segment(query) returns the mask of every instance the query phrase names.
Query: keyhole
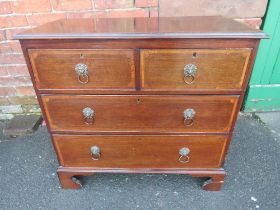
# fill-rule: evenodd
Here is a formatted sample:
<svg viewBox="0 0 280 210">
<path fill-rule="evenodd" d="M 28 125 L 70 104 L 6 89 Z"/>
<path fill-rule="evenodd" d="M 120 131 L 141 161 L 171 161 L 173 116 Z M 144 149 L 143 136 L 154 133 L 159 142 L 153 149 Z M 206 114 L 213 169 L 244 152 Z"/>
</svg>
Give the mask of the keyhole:
<svg viewBox="0 0 280 210">
<path fill-rule="evenodd" d="M 141 99 L 138 98 L 137 100 L 137 104 L 140 104 L 141 103 Z"/>
<path fill-rule="evenodd" d="M 194 51 L 192 57 L 195 58 L 197 57 L 197 53 L 195 52 Z"/>
<path fill-rule="evenodd" d="M 84 54 L 82 53 L 80 53 L 80 58 L 83 59 L 84 58 Z"/>
</svg>

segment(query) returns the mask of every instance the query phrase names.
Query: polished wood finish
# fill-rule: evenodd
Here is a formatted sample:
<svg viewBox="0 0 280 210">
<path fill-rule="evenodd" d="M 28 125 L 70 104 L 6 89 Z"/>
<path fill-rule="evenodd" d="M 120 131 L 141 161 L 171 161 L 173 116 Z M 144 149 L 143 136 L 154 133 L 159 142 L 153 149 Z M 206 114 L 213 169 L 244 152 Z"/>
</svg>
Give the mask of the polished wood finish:
<svg viewBox="0 0 280 210">
<path fill-rule="evenodd" d="M 94 174 L 91 172 L 80 172 L 76 171 L 73 175 L 73 172 L 67 171 L 58 170 L 57 172 L 60 182 L 64 189 L 78 189 L 82 187 L 82 183 L 80 179 L 77 177 L 84 176 L 89 176 Z"/>
<path fill-rule="evenodd" d="M 38 89 L 101 89 L 135 89 L 135 73 L 134 54 L 133 50 L 84 50 L 33 50 L 29 50 L 29 54 L 36 83 Z M 77 73 L 75 71 L 75 66 L 81 63 L 87 65 L 88 71 L 88 83 L 84 84 L 79 82 Z"/>
<path fill-rule="evenodd" d="M 132 41 L 123 39 L 117 40 L 88 40 L 90 39 L 82 40 L 69 39 L 55 40 L 51 39 L 46 41 L 38 40 L 21 40 L 21 44 L 25 47 L 25 50 L 34 49 L 74 49 L 109 49 L 107 50 L 116 49 L 135 49 L 135 57 L 136 84 L 141 83 L 140 72 L 140 65 L 137 61 L 139 57 L 139 53 L 140 49 L 184 49 L 188 48 L 193 49 L 231 49 L 250 48 L 255 49 L 258 40 L 252 39 L 175 39 L 136 39 Z M 86 87 L 74 89 L 48 89 L 36 90 L 40 93 L 55 93 L 84 94 L 206 94 L 239 94 L 243 93 L 247 83 L 245 79 L 242 86 L 242 89 L 207 89 L 207 93 L 205 89 L 190 89 L 166 91 L 162 90 L 161 91 L 151 90 L 146 91 L 139 88 L 137 91 L 129 89 L 97 89 L 87 89 Z M 251 68 L 247 69 L 245 77 L 248 78 Z M 253 56 L 250 56 L 250 61 L 251 59 Z"/>
<path fill-rule="evenodd" d="M 227 137 L 222 135 L 216 136 L 187 136 L 183 135 L 177 136 L 127 136 L 111 136 L 67 135 L 53 135 L 54 140 L 61 166 L 70 167 L 86 167 L 109 168 L 160 168 L 164 169 L 179 168 L 220 168 L 226 143 Z M 190 149 L 189 162 L 185 163 L 179 162 L 179 149 L 186 147 Z M 93 146 L 98 146 L 101 151 L 101 156 L 99 160 L 93 160 L 91 155 L 90 148 Z"/>
<path fill-rule="evenodd" d="M 124 38 L 128 39 L 139 38 L 159 38 L 163 39 L 168 38 L 246 38 L 267 38 L 267 35 L 261 31 L 253 28 L 250 28 L 243 24 L 224 17 L 218 17 L 212 16 L 208 17 L 192 16 L 187 17 L 160 17 L 142 18 L 92 19 L 75 19 L 74 21 L 70 19 L 63 19 L 19 33 L 15 38 L 20 39 L 71 39 L 75 38 L 80 39 L 90 38 L 99 39 L 111 39 Z"/>
<path fill-rule="evenodd" d="M 96 173 L 152 173 L 156 174 L 160 173 L 171 174 L 184 174 L 189 175 L 195 177 L 207 177 L 208 179 L 203 183 L 202 188 L 208 191 L 219 191 L 224 183 L 224 179 L 227 173 L 222 168 L 216 169 L 207 169 L 203 170 L 199 169 L 167 169 L 169 170 L 163 169 L 136 169 L 132 168 L 128 169 L 106 169 L 102 168 L 74 167 L 64 167 L 60 166 L 57 170 L 58 175 L 61 183 L 64 189 L 77 189 L 81 188 L 83 183 L 80 180 L 81 176 L 88 176 L 92 175 Z"/>
<path fill-rule="evenodd" d="M 226 175 L 224 171 L 220 171 L 220 173 L 213 174 L 209 176 L 210 175 L 204 172 L 200 174 L 199 173 L 195 173 L 195 174 L 191 176 L 200 177 L 209 177 L 211 178 L 207 180 L 203 183 L 202 188 L 207 191 L 217 191 L 221 190 L 222 187 L 224 183 L 225 175 Z"/>
<path fill-rule="evenodd" d="M 99 133 L 113 132 L 114 133 L 199 133 L 208 133 L 215 132 L 228 133 L 231 129 L 233 117 L 237 107 L 238 96 L 174 96 L 170 95 L 158 96 L 146 96 L 138 95 L 122 96 L 118 95 L 110 96 L 98 96 L 80 95 L 76 96 L 70 95 L 43 95 L 42 98 L 49 124 L 52 132 Z M 183 114 L 184 110 L 192 107 L 196 113 L 194 119 L 193 125 L 189 126 L 185 126 Z M 86 125 L 82 110 L 87 107 L 92 108 L 95 112 L 94 122 Z"/>
<path fill-rule="evenodd" d="M 16 36 L 20 41 L 25 58 L 43 115 L 46 121 L 60 164 L 57 171 L 62 187 L 68 189 L 77 189 L 81 187 L 80 177 L 98 173 L 160 173 L 181 174 L 209 178 L 203 185 L 203 189 L 216 191 L 221 189 L 226 173 L 223 166 L 230 143 L 236 119 L 244 97 L 260 38 L 267 38 L 266 34 L 231 20 L 220 17 L 180 17 L 176 18 L 141 18 L 61 20 L 23 32 Z M 74 66 L 79 61 L 88 62 L 90 77 L 88 84 L 78 84 Z M 189 63 L 198 65 L 197 77 L 192 85 L 183 84 L 183 66 Z M 194 107 L 196 113 L 193 126 L 184 127 L 182 111 L 190 106 Z M 96 112 L 94 123 L 85 126 L 82 111 L 86 106 L 94 108 Z M 190 162 L 185 164 L 178 163 L 178 148 L 190 147 Z M 102 147 L 101 159 L 97 161 L 90 159 L 90 146 L 97 144 Z"/>
<path fill-rule="evenodd" d="M 214 50 L 204 49 L 206 50 L 198 49 L 169 49 L 167 50 L 141 50 L 141 86 L 143 90 L 162 90 L 177 91 L 189 89 L 203 89 L 207 90 L 232 89 L 241 89 L 244 79 L 251 51 L 251 49 L 238 49 Z M 184 78 L 184 67 L 189 64 L 194 64 L 197 68 L 197 73 L 195 74 L 193 82 L 190 84 L 185 83 Z"/>
</svg>

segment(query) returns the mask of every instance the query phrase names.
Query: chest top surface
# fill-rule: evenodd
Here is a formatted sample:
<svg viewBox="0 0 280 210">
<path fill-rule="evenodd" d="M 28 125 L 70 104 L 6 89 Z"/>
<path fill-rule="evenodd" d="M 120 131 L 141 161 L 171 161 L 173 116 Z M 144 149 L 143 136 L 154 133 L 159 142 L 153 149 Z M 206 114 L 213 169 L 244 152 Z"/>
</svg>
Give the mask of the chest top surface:
<svg viewBox="0 0 280 210">
<path fill-rule="evenodd" d="M 266 34 L 258 29 L 254 29 L 236 21 L 223 17 L 218 16 L 200 17 L 191 16 L 187 17 L 162 17 L 140 18 L 110 18 L 88 19 L 63 19 L 48 23 L 23 32 L 16 35 L 14 39 L 88 39 L 92 38 L 97 39 L 114 39 L 125 38 L 129 39 L 138 38 L 217 38 L 267 38 Z"/>
</svg>

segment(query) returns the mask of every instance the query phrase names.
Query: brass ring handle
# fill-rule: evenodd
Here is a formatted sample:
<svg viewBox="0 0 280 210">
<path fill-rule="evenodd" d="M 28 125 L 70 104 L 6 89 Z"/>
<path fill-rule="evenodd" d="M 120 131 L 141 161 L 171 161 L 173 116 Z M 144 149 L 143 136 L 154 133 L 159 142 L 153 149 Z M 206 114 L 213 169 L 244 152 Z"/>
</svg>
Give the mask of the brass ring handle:
<svg viewBox="0 0 280 210">
<path fill-rule="evenodd" d="M 99 147 L 97 146 L 92 146 L 90 149 L 91 155 L 93 160 L 99 160 L 101 156 L 101 151 Z"/>
<path fill-rule="evenodd" d="M 184 82 L 187 84 L 192 84 L 194 82 L 195 78 L 194 76 L 190 75 L 186 76 L 185 74 L 184 78 Z"/>
<path fill-rule="evenodd" d="M 76 64 L 75 67 L 76 74 L 78 75 L 78 80 L 81 84 L 85 84 L 89 82 L 88 69 L 87 65 L 83 63 L 78 63 L 80 64 Z"/>
<path fill-rule="evenodd" d="M 89 78 L 87 74 L 80 74 L 82 75 L 78 75 L 78 81 L 82 84 L 87 84 L 89 80 Z"/>
<path fill-rule="evenodd" d="M 187 64 L 184 68 L 184 82 L 187 84 L 192 84 L 194 82 L 196 73 L 197 73 L 197 66 L 194 64 Z"/>
<path fill-rule="evenodd" d="M 180 161 L 178 162 L 184 163 L 188 163 L 190 160 L 189 153 L 190 155 L 190 149 L 186 147 L 183 147 L 185 148 L 181 148 L 179 151 L 179 154 L 180 156 L 178 160 Z"/>
<path fill-rule="evenodd" d="M 194 121 L 193 119 L 184 119 L 184 125 L 188 127 L 193 125 Z"/>
<path fill-rule="evenodd" d="M 192 126 L 194 122 L 194 120 L 196 113 L 194 109 L 190 108 L 189 108 L 185 110 L 184 110 L 183 114 L 184 120 L 184 125 L 187 126 Z"/>
<path fill-rule="evenodd" d="M 87 124 L 92 124 L 94 122 L 95 112 L 94 110 L 88 107 L 87 107 L 83 109 L 82 112 L 84 116 L 84 122 Z"/>
</svg>

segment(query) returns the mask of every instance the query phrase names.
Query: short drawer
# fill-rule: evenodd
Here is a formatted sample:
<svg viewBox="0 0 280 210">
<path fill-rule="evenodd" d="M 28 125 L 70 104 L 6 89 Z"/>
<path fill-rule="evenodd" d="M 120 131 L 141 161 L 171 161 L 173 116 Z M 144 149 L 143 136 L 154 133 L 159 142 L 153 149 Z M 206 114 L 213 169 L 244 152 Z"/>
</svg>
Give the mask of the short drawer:
<svg viewBox="0 0 280 210">
<path fill-rule="evenodd" d="M 243 84 L 248 63 L 251 52 L 251 49 L 229 49 L 225 50 L 217 49 L 178 49 L 150 50 L 146 49 L 141 51 L 141 85 L 143 90 L 181 91 L 194 89 L 213 90 L 222 90 L 241 89 Z"/>
<path fill-rule="evenodd" d="M 121 89 L 135 89 L 135 75 L 134 52 L 133 50 L 57 50 L 37 50 L 33 49 L 28 51 L 34 74 L 36 85 L 38 89 L 96 89 L 100 90 Z"/>
<path fill-rule="evenodd" d="M 160 133 L 164 132 L 169 133 L 202 132 L 229 132 L 232 124 L 233 117 L 237 110 L 238 96 L 178 96 L 165 95 L 161 96 L 121 95 L 108 96 L 86 95 L 43 95 L 42 98 L 50 128 L 53 131 L 79 132 L 92 133 L 108 132 L 131 133 Z"/>
<path fill-rule="evenodd" d="M 53 138 L 60 162 L 61 166 L 78 167 L 115 168 L 201 168 L 217 168 L 221 167 L 223 159 L 227 136 L 181 136 L 119 136 L 113 136 L 65 135 L 53 135 Z"/>
</svg>

